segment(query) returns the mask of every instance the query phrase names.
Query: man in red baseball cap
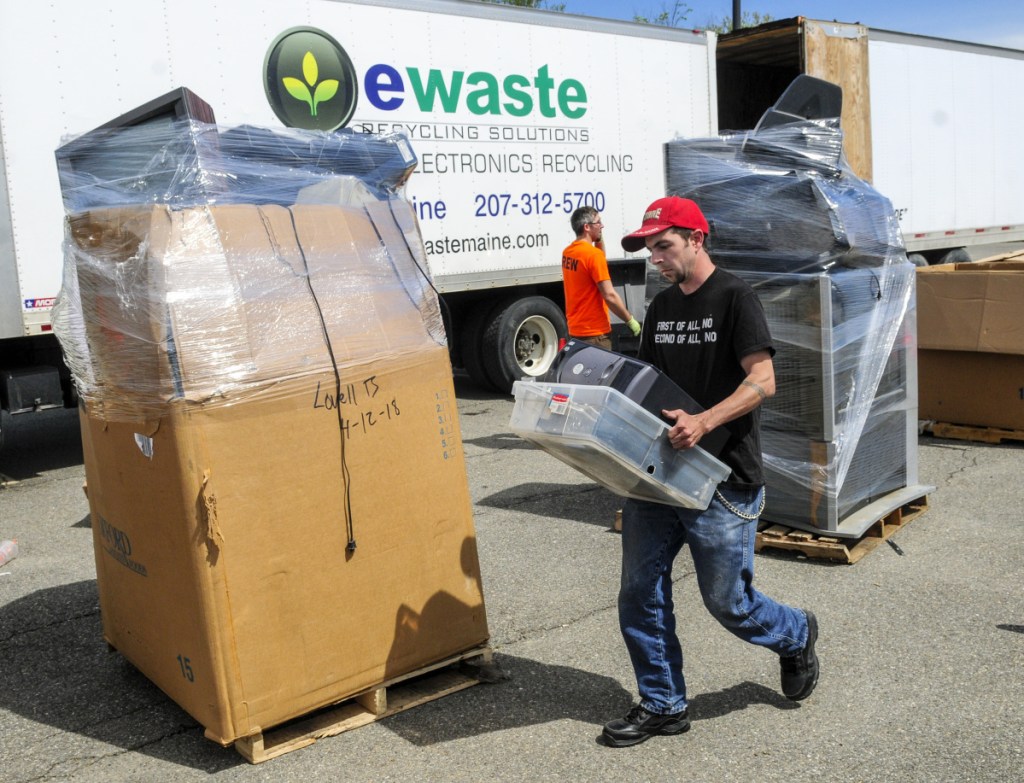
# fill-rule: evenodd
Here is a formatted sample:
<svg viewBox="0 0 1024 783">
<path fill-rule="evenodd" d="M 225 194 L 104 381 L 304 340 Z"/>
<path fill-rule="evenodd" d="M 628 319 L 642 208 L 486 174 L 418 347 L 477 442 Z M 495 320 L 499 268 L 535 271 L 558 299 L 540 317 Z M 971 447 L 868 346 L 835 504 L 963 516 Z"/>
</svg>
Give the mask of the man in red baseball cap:
<svg viewBox="0 0 1024 783">
<path fill-rule="evenodd" d="M 714 264 L 708 252 L 709 224 L 696 202 L 675 196 L 656 200 L 646 210 L 641 227 L 622 239 L 623 249 L 633 253 L 645 247 L 651 252 L 650 262 L 672 284 L 653 298 L 644 320 L 638 357 L 658 367 L 706 409 L 695 416 L 678 409 L 662 411 L 673 424 L 666 435 L 674 449 L 693 448 L 711 430 L 724 426 L 729 436 L 718 457 L 732 469 L 705 511 L 628 499 L 622 513 L 622 575 L 618 603 L 620 627 L 634 668 L 641 700 L 626 716 L 604 725 L 603 742 L 614 747 L 633 745 L 657 735 L 678 735 L 690 729 L 681 647 L 676 632 L 672 595 L 672 565 L 684 543 L 689 545 L 703 602 L 721 626 L 745 641 L 767 648 L 780 656 L 782 692 L 794 702 L 807 698 L 817 684 L 819 665 L 815 650 L 818 628 L 813 613 L 776 602 L 753 588 L 754 548 L 758 519 L 764 504 L 764 476 L 760 442 L 759 405 L 775 393 L 772 340 L 760 299 L 746 282 Z"/>
<path fill-rule="evenodd" d="M 689 199 L 673 196 L 659 199 L 652 203 L 644 214 L 642 227 L 621 239 L 622 247 L 629 252 L 637 252 L 645 247 L 646 238 L 674 227 L 702 231 L 705 237 L 709 234 L 709 227 L 706 218 L 695 202 Z"/>
</svg>

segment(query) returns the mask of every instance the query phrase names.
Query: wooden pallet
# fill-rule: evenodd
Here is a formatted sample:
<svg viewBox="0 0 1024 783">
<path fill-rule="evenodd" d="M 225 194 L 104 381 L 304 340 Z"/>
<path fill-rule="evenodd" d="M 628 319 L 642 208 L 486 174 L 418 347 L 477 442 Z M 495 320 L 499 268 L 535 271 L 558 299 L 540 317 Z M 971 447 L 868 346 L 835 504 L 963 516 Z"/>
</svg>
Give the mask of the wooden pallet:
<svg viewBox="0 0 1024 783">
<path fill-rule="evenodd" d="M 759 522 L 754 551 L 759 552 L 765 548 L 787 550 L 801 553 L 809 558 L 824 559 L 850 564 L 855 563 L 910 522 L 925 513 L 928 508 L 927 496 L 923 496 L 894 510 L 868 528 L 860 538 L 847 539 L 805 531 L 770 522 Z"/>
<path fill-rule="evenodd" d="M 488 646 L 482 646 L 380 684 L 345 701 L 234 742 L 236 750 L 250 762 L 257 764 L 310 745 L 319 740 L 365 725 L 485 681 L 494 681 L 489 675 L 471 672 L 475 666 L 481 669 L 492 666 L 492 649 Z"/>
<path fill-rule="evenodd" d="M 999 444 L 1005 441 L 1024 441 L 1024 430 L 1005 429 L 989 427 L 961 425 L 938 422 L 927 422 L 922 428 L 936 437 L 959 440 L 965 440 L 981 442 L 991 444 Z"/>
</svg>

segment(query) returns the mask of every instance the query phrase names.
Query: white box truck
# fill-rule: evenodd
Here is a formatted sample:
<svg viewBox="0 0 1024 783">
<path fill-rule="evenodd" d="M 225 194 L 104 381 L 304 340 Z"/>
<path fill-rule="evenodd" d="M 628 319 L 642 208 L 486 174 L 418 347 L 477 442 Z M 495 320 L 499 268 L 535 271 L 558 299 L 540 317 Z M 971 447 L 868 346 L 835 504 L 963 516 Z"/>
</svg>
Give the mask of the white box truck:
<svg viewBox="0 0 1024 783">
<path fill-rule="evenodd" d="M 867 28 L 862 25 L 797 17 L 722 35 L 716 48 L 720 129 L 750 129 L 797 75 L 806 74 L 838 84 L 843 88 L 844 151 L 853 171 L 893 202 L 911 261 L 919 264 L 971 260 L 963 248 L 1024 240 L 1024 149 L 1015 130 L 1024 124 L 1024 51 L 1001 48 Z"/>
<path fill-rule="evenodd" d="M 311 0 L 301 5 L 262 0 L 184 0 L 162 4 L 117 0 L 39 4 L 0 0 L 0 271 L 0 416 L 74 402 L 74 392 L 50 328 L 50 310 L 60 287 L 63 214 L 53 152 L 67 136 L 82 133 L 178 87 L 187 86 L 214 107 L 219 124 L 292 125 L 406 133 L 420 161 L 406 191 L 419 217 L 432 277 L 445 303 L 452 360 L 481 385 L 506 390 L 517 377 L 544 373 L 564 333 L 559 252 L 572 238 L 567 218 L 576 206 L 590 203 L 602 211 L 609 237 L 633 227 L 637 209 L 664 190 L 664 142 L 752 126 L 797 74 L 806 73 L 838 83 L 844 88 L 845 148 L 853 169 L 894 201 L 911 257 L 919 263 L 958 259 L 964 246 L 1024 240 L 1024 150 L 1007 130 L 1024 122 L 1024 101 L 1013 88 L 1024 80 L 1024 52 L 873 30 L 861 26 L 796 18 L 722 36 L 461 0 Z M 337 66 L 344 87 L 329 99 L 316 88 L 328 78 L 280 60 L 298 41 L 327 52 L 319 69 Z M 613 278 L 633 312 L 644 312 L 642 262 L 615 258 L 615 241 L 608 243 Z M 281 88 L 289 77 L 297 95 Z"/>
<path fill-rule="evenodd" d="M 0 0 L 0 233 L 0 400 L 4 409 L 17 413 L 74 402 L 74 394 L 50 330 L 50 311 L 61 284 L 63 211 L 53 152 L 69 136 L 84 133 L 176 88 L 187 87 L 212 106 L 218 124 L 405 133 L 420 161 L 405 190 L 419 217 L 431 276 L 445 303 L 452 358 L 482 384 L 507 391 L 518 377 L 545 372 L 565 334 L 560 273 L 561 250 L 573 240 L 568 217 L 581 204 L 601 210 L 610 237 L 631 229 L 644 205 L 664 191 L 663 143 L 673 137 L 715 134 L 715 35 L 460 0 L 313 0 L 299 4 L 267 0 L 177 0 L 173 3 L 141 3 L 134 0 L 59 1 L 42 4 Z M 643 300 L 629 305 L 642 312 Z"/>
</svg>

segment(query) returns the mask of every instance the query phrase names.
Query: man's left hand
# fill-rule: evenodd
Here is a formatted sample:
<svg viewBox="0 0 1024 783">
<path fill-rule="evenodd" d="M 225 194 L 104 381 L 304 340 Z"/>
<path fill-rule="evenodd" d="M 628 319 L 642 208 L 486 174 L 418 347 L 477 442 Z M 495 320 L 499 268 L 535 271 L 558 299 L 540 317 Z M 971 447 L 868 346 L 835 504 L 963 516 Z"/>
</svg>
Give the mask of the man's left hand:
<svg viewBox="0 0 1024 783">
<path fill-rule="evenodd" d="M 675 410 L 662 410 L 663 416 L 675 422 L 670 428 L 667 435 L 672 447 L 676 449 L 687 449 L 697 445 L 703 436 L 708 430 L 701 416 L 693 416 L 680 409 Z"/>
</svg>

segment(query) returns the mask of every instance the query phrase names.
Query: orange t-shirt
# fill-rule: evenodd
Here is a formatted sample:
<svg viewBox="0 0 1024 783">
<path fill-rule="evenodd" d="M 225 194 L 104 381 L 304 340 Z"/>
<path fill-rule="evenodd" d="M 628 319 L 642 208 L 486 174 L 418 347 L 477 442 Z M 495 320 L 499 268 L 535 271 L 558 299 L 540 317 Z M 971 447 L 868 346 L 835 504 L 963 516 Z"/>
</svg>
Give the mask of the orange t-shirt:
<svg viewBox="0 0 1024 783">
<path fill-rule="evenodd" d="M 569 335 L 587 337 L 606 334 L 611 331 L 607 305 L 598 288 L 598 282 L 611 279 L 604 252 L 585 240 L 577 240 L 564 249 L 562 257 L 562 273 Z"/>
</svg>

